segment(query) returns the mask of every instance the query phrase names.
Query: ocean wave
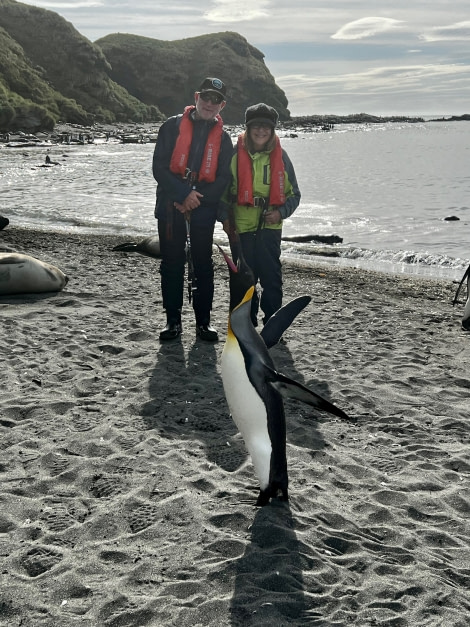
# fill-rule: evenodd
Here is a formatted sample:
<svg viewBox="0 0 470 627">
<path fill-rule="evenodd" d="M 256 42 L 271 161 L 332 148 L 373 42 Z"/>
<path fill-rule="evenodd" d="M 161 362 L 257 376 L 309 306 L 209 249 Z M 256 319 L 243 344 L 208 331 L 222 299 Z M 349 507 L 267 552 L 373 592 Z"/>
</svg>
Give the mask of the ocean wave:
<svg viewBox="0 0 470 627">
<path fill-rule="evenodd" d="M 456 258 L 449 256 L 425 251 L 387 250 L 377 250 L 335 245 L 294 244 L 283 244 L 282 251 L 283 257 L 305 264 L 323 261 L 331 264 L 356 266 L 384 272 L 419 274 L 438 277 L 457 278 L 459 273 L 465 270 L 470 263 L 470 259 Z"/>
<path fill-rule="evenodd" d="M 393 263 L 401 263 L 413 265 L 438 266 L 455 269 L 466 268 L 470 262 L 466 259 L 454 258 L 447 255 L 426 252 L 408 251 L 401 250 L 397 251 L 389 250 L 368 250 L 357 248 L 350 248 L 342 251 L 340 256 L 351 259 L 362 258 L 368 260 L 389 261 Z"/>
</svg>

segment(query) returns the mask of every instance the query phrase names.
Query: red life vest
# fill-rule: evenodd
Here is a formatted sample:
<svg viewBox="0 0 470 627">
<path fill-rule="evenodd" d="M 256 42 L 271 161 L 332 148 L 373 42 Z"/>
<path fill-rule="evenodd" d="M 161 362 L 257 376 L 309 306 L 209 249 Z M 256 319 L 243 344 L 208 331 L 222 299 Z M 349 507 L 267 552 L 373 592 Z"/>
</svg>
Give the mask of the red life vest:
<svg viewBox="0 0 470 627">
<path fill-rule="evenodd" d="M 185 107 L 179 126 L 179 132 L 172 155 L 170 163 L 170 171 L 185 177 L 193 133 L 193 123 L 189 118 L 192 111 L 196 109 L 194 105 Z M 222 138 L 223 120 L 218 114 L 216 117 L 217 123 L 210 129 L 204 152 L 200 171 L 198 175 L 198 180 L 211 183 L 215 181 L 218 164 L 218 160 Z"/>
<path fill-rule="evenodd" d="M 254 206 L 253 194 L 252 165 L 251 158 L 243 143 L 243 135 L 240 135 L 237 144 L 237 169 L 238 185 L 237 204 L 243 206 Z M 285 174 L 284 164 L 282 158 L 282 150 L 279 139 L 276 135 L 275 147 L 270 151 L 270 167 L 271 175 L 269 201 L 269 206 L 282 206 L 286 201 L 284 188 Z"/>
</svg>

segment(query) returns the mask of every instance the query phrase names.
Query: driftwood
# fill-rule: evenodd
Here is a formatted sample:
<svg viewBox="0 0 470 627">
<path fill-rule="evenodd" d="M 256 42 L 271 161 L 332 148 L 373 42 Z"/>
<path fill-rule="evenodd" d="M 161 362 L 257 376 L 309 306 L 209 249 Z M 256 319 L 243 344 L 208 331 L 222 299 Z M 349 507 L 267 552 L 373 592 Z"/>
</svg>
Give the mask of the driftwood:
<svg viewBox="0 0 470 627">
<path fill-rule="evenodd" d="M 316 235 L 304 234 L 306 235 L 285 236 L 281 237 L 282 241 L 298 242 L 302 243 L 311 242 L 317 242 L 327 244 L 342 243 L 344 239 L 336 235 L 331 235 L 327 236 L 321 235 Z"/>
</svg>

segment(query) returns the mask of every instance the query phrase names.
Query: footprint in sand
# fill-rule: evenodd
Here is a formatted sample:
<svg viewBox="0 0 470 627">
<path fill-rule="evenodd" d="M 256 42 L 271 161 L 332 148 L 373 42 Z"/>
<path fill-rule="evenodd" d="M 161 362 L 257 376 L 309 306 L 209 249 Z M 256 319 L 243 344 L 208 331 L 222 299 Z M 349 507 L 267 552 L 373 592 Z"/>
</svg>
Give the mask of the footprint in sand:
<svg viewBox="0 0 470 627">
<path fill-rule="evenodd" d="M 50 570 L 63 560 L 63 556 L 60 552 L 54 551 L 47 547 L 36 546 L 23 555 L 20 559 L 20 563 L 30 577 L 36 577 Z"/>
</svg>

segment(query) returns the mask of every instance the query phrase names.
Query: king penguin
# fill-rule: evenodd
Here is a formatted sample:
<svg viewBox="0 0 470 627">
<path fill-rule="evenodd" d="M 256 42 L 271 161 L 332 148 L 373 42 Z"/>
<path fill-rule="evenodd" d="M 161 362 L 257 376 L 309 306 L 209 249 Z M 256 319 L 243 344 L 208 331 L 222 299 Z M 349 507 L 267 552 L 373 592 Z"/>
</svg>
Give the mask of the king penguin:
<svg viewBox="0 0 470 627">
<path fill-rule="evenodd" d="M 467 282 L 467 298 L 461 322 L 462 328 L 467 331 L 470 331 L 470 264 L 466 270 L 457 289 L 454 299 L 452 304 L 455 305 L 458 301 L 459 294 L 465 282 Z"/>
<path fill-rule="evenodd" d="M 250 315 L 251 301 L 255 289 L 252 272 L 240 256 L 237 267 L 228 255 L 220 249 L 228 266 L 230 275 L 230 304 L 227 336 L 221 359 L 221 369 L 224 391 L 231 415 L 244 440 L 260 485 L 260 490 L 256 505 L 261 506 L 268 504 L 271 498 L 279 497 L 284 501 L 288 500 L 288 479 L 286 449 L 286 424 L 282 396 L 298 399 L 318 409 L 326 411 L 344 419 L 349 419 L 346 413 L 305 386 L 277 372 L 265 341 L 252 324 Z M 286 320 L 281 308 L 278 319 Z"/>
</svg>

